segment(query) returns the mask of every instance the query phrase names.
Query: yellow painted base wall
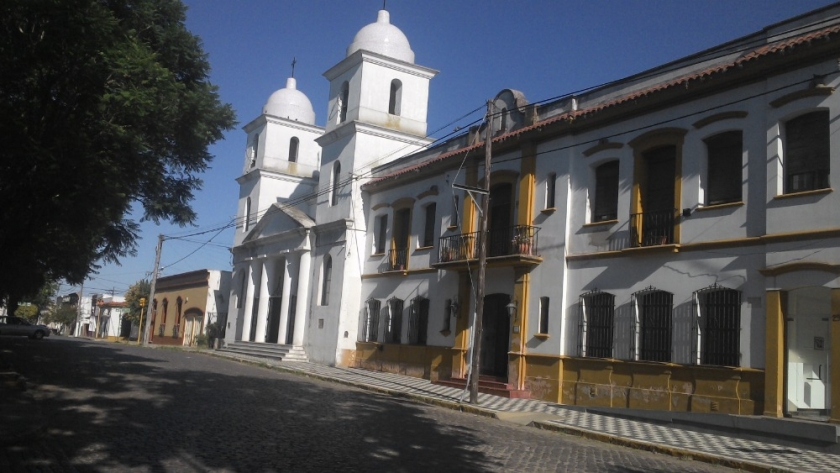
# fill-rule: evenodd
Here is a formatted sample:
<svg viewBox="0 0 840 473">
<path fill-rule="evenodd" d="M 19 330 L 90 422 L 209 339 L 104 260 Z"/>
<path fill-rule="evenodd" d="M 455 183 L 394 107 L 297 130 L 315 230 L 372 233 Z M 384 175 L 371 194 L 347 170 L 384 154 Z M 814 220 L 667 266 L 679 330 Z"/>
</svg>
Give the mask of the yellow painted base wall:
<svg viewBox="0 0 840 473">
<path fill-rule="evenodd" d="M 670 411 L 713 412 L 747 415 L 760 415 L 763 411 L 764 371 L 744 368 L 731 368 L 636 362 L 617 360 L 527 356 L 525 388 L 531 392 L 531 398 L 571 405 L 598 407 L 618 407 Z"/>
<path fill-rule="evenodd" d="M 354 353 L 343 352 L 340 364 L 375 371 L 381 371 L 405 375 L 435 381 L 439 379 L 448 379 L 451 374 L 451 349 L 443 347 L 391 344 L 365 343 L 359 342 Z"/>
</svg>

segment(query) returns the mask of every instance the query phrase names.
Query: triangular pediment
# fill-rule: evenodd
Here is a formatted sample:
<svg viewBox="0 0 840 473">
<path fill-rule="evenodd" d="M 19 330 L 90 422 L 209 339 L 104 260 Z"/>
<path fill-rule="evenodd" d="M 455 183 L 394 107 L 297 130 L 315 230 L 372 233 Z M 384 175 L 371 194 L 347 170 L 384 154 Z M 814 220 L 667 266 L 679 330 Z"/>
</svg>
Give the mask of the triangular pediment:
<svg viewBox="0 0 840 473">
<path fill-rule="evenodd" d="M 265 212 L 254 227 L 242 242 L 243 244 L 257 241 L 272 237 L 281 237 L 285 234 L 291 237 L 300 234 L 300 230 L 310 228 L 315 225 L 315 221 L 304 212 L 294 207 L 290 207 L 275 203 Z"/>
</svg>

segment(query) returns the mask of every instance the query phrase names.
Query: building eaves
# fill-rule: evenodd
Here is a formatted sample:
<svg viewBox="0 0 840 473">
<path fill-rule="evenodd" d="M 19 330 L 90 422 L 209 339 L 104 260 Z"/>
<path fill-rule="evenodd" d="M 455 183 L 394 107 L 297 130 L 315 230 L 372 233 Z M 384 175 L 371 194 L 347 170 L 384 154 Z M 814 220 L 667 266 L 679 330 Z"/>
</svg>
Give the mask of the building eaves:
<svg viewBox="0 0 840 473">
<path fill-rule="evenodd" d="M 801 46 L 806 46 L 817 40 L 829 40 L 840 32 L 840 23 L 829 27 L 812 31 L 777 42 L 760 46 L 732 61 L 722 63 L 663 82 L 616 98 L 591 107 L 565 112 L 493 138 L 492 143 L 505 141 L 551 125 L 590 117 L 606 110 L 644 98 L 660 94 L 678 87 L 688 88 L 693 83 L 713 79 L 731 70 L 744 68 L 752 62 L 777 54 L 786 54 Z M 376 177 L 364 185 L 363 190 L 413 172 L 417 172 L 426 167 L 484 147 L 484 140 L 475 144 L 441 154 L 432 159 L 415 164 L 386 175 Z"/>
</svg>

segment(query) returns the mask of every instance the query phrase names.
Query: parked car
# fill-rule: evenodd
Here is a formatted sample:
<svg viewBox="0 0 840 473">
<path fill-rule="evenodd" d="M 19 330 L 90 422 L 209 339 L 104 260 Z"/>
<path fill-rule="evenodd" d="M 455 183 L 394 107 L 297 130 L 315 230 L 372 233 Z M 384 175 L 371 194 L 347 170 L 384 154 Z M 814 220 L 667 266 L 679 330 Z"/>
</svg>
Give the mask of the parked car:
<svg viewBox="0 0 840 473">
<path fill-rule="evenodd" d="M 13 316 L 0 316 L 0 335 L 21 335 L 28 336 L 33 339 L 41 339 L 50 335 L 50 330 L 47 326 L 38 324 L 33 324 L 19 317 Z"/>
</svg>

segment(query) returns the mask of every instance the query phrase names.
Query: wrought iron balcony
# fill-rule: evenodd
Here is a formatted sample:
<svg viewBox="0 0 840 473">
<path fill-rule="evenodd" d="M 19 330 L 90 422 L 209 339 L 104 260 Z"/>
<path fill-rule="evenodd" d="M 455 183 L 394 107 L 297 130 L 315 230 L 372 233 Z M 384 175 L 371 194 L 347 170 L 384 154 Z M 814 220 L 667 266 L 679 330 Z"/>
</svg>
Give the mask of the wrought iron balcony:
<svg viewBox="0 0 840 473">
<path fill-rule="evenodd" d="M 398 249 L 390 250 L 388 256 L 387 264 L 385 270 L 388 271 L 402 271 L 407 269 L 408 259 L 408 250 L 404 248 L 402 249 Z"/>
<path fill-rule="evenodd" d="M 489 230 L 487 234 L 487 258 L 506 257 L 525 257 L 538 258 L 538 227 L 521 225 L 501 229 Z M 479 231 L 471 233 L 440 237 L 439 243 L 438 264 L 478 259 L 478 243 Z"/>
<path fill-rule="evenodd" d="M 674 228 L 677 220 L 678 210 L 674 209 L 665 210 L 632 214 L 630 216 L 630 234 L 631 238 L 630 243 L 633 247 L 644 247 L 674 244 Z"/>
</svg>

